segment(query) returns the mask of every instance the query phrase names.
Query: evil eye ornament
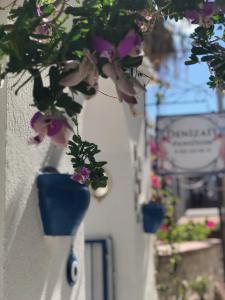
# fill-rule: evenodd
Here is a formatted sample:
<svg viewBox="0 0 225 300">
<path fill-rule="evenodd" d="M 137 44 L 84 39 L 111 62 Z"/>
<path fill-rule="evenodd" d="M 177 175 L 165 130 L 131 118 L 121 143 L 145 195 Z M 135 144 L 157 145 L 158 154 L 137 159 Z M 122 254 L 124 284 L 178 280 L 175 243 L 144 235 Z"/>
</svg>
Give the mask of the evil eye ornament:
<svg viewBox="0 0 225 300">
<path fill-rule="evenodd" d="M 78 268 L 78 262 L 76 257 L 73 251 L 71 251 L 68 258 L 67 262 L 66 273 L 67 280 L 70 286 L 74 286 L 77 283 L 78 279 L 78 273 L 79 275 Z"/>
</svg>

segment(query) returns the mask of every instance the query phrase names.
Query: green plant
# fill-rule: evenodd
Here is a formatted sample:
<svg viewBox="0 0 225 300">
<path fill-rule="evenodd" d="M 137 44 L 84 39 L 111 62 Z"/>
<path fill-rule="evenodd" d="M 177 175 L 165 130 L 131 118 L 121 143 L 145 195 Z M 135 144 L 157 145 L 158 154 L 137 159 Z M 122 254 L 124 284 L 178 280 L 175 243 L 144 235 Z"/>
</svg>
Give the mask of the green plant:
<svg viewBox="0 0 225 300">
<path fill-rule="evenodd" d="M 208 290 L 208 284 L 209 282 L 207 277 L 205 276 L 197 276 L 195 279 L 191 280 L 186 280 L 179 277 L 172 277 L 170 283 L 163 283 L 158 285 L 158 290 L 160 294 L 160 299 L 165 300 L 171 299 L 180 300 L 189 300 L 191 296 L 196 295 L 198 300 L 205 300 Z"/>
<path fill-rule="evenodd" d="M 204 300 L 205 298 L 205 296 L 208 290 L 208 278 L 204 276 L 198 276 L 195 280 L 190 282 L 190 287 L 193 292 L 197 293 L 198 297 L 199 295 L 199 300 Z"/>
<path fill-rule="evenodd" d="M 179 271 L 179 267 L 182 262 L 182 257 L 177 248 L 177 243 L 188 241 L 199 241 L 206 240 L 211 232 L 216 229 L 216 225 L 212 220 L 208 220 L 203 224 L 198 224 L 191 222 L 186 224 L 178 225 L 175 213 L 177 204 L 179 199 L 174 195 L 165 178 L 161 180 L 161 189 L 158 191 L 161 196 L 161 201 L 165 204 L 166 212 L 164 220 L 164 224 L 158 232 L 157 235 L 158 239 L 169 244 L 170 246 L 170 257 L 167 265 L 164 266 L 167 273 L 167 282 L 165 279 L 157 278 L 158 291 L 161 299 L 166 300 L 170 299 L 183 300 L 188 300 L 191 294 L 197 295 L 199 300 L 204 300 L 207 292 L 208 281 L 207 277 L 198 276 L 192 280 L 188 280 L 180 275 Z"/>
<path fill-rule="evenodd" d="M 85 167 L 88 170 L 90 170 L 90 174 L 87 179 L 90 183 L 93 188 L 96 189 L 101 186 L 105 186 L 107 182 L 107 178 L 104 174 L 104 170 L 103 166 L 107 163 L 102 161 L 98 163 L 95 159 L 95 155 L 100 152 L 96 144 L 90 143 L 86 141 L 82 141 L 81 137 L 78 135 L 74 135 L 72 141 L 69 141 L 69 147 L 70 151 L 69 155 L 72 155 L 73 157 L 71 161 L 75 170 L 78 170 Z"/>
<path fill-rule="evenodd" d="M 139 92 L 145 93 L 145 89 L 136 78 L 131 75 L 133 69 L 141 65 L 144 55 L 150 59 L 155 56 L 157 68 L 163 58 L 174 52 L 173 41 L 168 31 L 164 28 L 165 38 L 169 47 L 164 54 L 164 47 L 152 47 L 152 44 L 162 38 L 160 31 L 163 26 L 163 22 L 168 18 L 176 20 L 185 18 L 199 25 L 192 37 L 194 42 L 190 61 L 186 64 L 196 63 L 199 61 L 206 62 L 209 66 L 211 73 L 209 85 L 223 90 L 225 86 L 224 43 L 224 6 L 222 0 L 211 2 L 200 0 L 183 1 L 175 0 L 92 0 L 76 1 L 72 4 L 66 0 L 24 0 L 20 5 L 18 0 L 13 0 L 8 5 L 0 7 L 2 11 L 7 11 L 7 21 L 0 25 L 0 80 L 10 74 L 18 77 L 13 87 L 16 95 L 24 85 L 31 81 L 33 85 L 33 105 L 38 111 L 34 115 L 31 121 L 31 126 L 37 134 L 30 142 L 39 144 L 46 135 L 57 145 L 66 146 L 68 142 L 68 132 L 73 132 L 71 121 L 78 127 L 78 115 L 83 107 L 76 101 L 76 95 L 81 92 L 85 98 L 90 98 L 98 93 L 98 77 L 110 78 L 115 85 L 118 99 L 127 103 L 134 115 Z M 94 188 L 106 185 L 106 178 L 99 165 L 103 166 L 104 162 L 98 162 L 88 155 L 89 147 L 81 148 L 87 141 L 81 141 L 78 132 L 73 139 L 78 141 L 70 153 L 75 169 L 73 179 L 90 185 Z M 77 158 L 78 152 L 87 155 L 85 159 Z M 221 34 L 218 38 L 217 30 L 221 30 Z M 151 45 L 147 42 L 152 39 Z M 161 39 L 162 46 L 165 40 Z M 92 161 L 87 162 L 90 157 Z"/>
<path fill-rule="evenodd" d="M 209 235 L 213 230 L 213 229 L 208 228 L 206 224 L 203 224 L 190 222 L 186 224 L 177 225 L 172 228 L 171 232 L 167 232 L 169 231 L 164 226 L 158 233 L 158 238 L 163 241 L 167 242 L 172 239 L 174 243 L 176 243 L 188 241 L 203 241 L 207 239 Z"/>
</svg>

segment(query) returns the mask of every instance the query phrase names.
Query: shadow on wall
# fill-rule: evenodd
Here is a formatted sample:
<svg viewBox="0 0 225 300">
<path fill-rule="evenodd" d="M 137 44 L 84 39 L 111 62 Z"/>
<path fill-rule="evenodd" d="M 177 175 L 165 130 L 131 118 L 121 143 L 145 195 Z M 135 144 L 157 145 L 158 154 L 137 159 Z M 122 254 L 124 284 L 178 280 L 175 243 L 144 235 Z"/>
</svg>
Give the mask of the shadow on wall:
<svg viewBox="0 0 225 300">
<path fill-rule="evenodd" d="M 28 200 L 27 205 L 16 229 L 16 233 L 10 247 L 5 264 L 5 294 L 5 299 L 10 300 L 16 300 L 20 299 L 27 300 L 33 299 L 34 300 L 47 300 L 76 299 L 77 288 L 72 289 L 67 283 L 65 273 L 66 264 L 73 240 L 71 237 L 45 237 L 43 234 L 38 205 L 37 192 L 35 183 L 34 183 Z M 78 286 L 80 281 L 79 279 Z"/>
<path fill-rule="evenodd" d="M 33 184 L 33 180 L 36 179 L 35 174 L 33 174 L 27 178 L 23 178 L 23 181 L 19 180 L 16 187 L 11 199 L 13 199 L 7 208 L 6 228 L 7 237 L 5 240 L 5 244 L 6 254 L 10 251 L 11 246 L 16 235 L 17 229 L 27 205 L 29 197 L 29 192 L 31 196 L 32 194 L 31 189 Z M 47 166 L 53 166 L 57 168 L 61 157 L 63 154 L 63 149 L 59 148 L 52 144 L 50 145 L 43 161 L 40 166 L 38 171 L 35 172 L 35 168 L 33 173 L 39 173 L 37 172 Z M 22 184 L 22 189 L 21 187 Z"/>
<path fill-rule="evenodd" d="M 142 265 L 141 264 L 142 272 L 142 278 L 145 278 L 142 282 L 142 287 L 143 285 L 141 299 L 148 300 L 150 299 L 153 300 L 157 299 L 156 291 L 155 286 L 155 267 L 154 250 L 155 236 L 147 234 L 145 234 L 144 240 L 145 245 L 144 249 Z"/>
</svg>

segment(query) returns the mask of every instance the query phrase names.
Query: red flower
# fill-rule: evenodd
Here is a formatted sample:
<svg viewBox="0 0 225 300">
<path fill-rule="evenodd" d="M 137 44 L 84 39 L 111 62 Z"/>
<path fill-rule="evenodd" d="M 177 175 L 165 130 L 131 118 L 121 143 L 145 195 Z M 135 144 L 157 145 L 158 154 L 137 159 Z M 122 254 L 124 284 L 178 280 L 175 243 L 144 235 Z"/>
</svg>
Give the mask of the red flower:
<svg viewBox="0 0 225 300">
<path fill-rule="evenodd" d="M 165 232 L 167 232 L 169 230 L 169 226 L 166 224 L 162 224 L 160 228 L 160 231 Z"/>
<path fill-rule="evenodd" d="M 151 181 L 153 188 L 158 189 L 160 188 L 160 180 L 157 176 L 153 175 L 151 177 Z"/>
</svg>

